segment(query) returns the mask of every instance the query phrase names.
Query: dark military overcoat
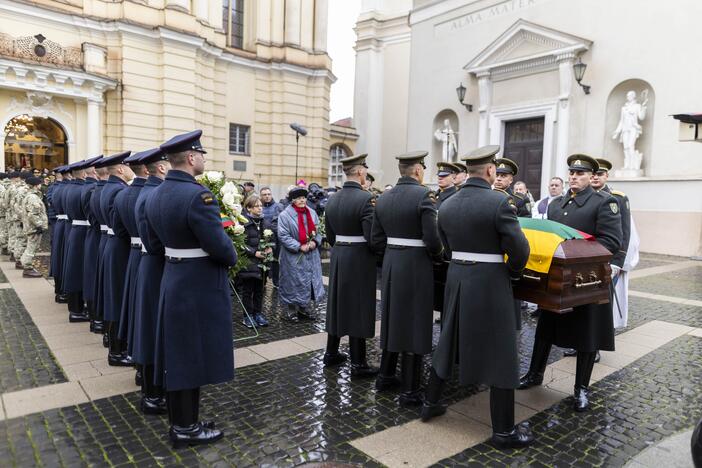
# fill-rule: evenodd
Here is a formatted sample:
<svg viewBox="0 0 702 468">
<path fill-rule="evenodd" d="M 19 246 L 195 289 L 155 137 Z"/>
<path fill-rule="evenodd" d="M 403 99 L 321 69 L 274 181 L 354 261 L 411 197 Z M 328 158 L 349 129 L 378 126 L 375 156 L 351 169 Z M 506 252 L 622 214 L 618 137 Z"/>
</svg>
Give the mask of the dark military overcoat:
<svg viewBox="0 0 702 468">
<path fill-rule="evenodd" d="M 135 211 L 135 205 L 139 194 L 146 182 L 146 178 L 138 177 L 133 180 L 129 187 L 115 198 L 115 216 L 119 218 L 119 224 L 125 228 L 129 236 L 131 249 L 129 253 L 123 293 L 119 324 L 119 338 L 127 341 L 127 353 L 132 356 L 133 342 L 133 318 L 135 303 L 136 277 L 141 257 L 141 244 L 138 232 Z"/>
<path fill-rule="evenodd" d="M 519 376 L 519 362 L 516 325 L 513 310 L 514 301 L 511 280 L 525 267 L 529 254 L 529 244 L 520 227 L 517 217 L 507 196 L 491 189 L 490 184 L 482 178 L 470 178 L 457 194 L 443 204 L 438 215 L 439 232 L 449 257 L 455 252 L 501 255 L 508 254 L 507 263 L 492 263 L 452 260 L 448 270 L 441 335 L 433 357 L 433 365 L 439 377 L 448 380 L 457 354 L 459 363 L 459 380 L 462 385 L 480 383 L 505 389 L 516 388 Z"/>
<path fill-rule="evenodd" d="M 375 199 L 374 195 L 362 189 L 359 183 L 347 180 L 341 190 L 329 198 L 325 213 L 326 237 L 332 247 L 326 318 L 326 332 L 332 335 L 370 338 L 375 335 L 376 284 L 376 258 L 369 245 L 372 225 Z M 366 242 L 337 242 L 338 235 L 362 237 Z"/>
<path fill-rule="evenodd" d="M 402 176 L 394 188 L 378 198 L 371 235 L 371 247 L 378 252 L 384 252 L 381 292 L 381 349 L 393 352 L 407 352 L 427 355 L 431 350 L 433 315 L 433 260 L 439 260 L 443 249 L 438 235 L 434 193 L 412 178 Z M 423 241 L 424 247 L 398 246 L 388 242 L 389 237 Z"/>
<path fill-rule="evenodd" d="M 66 285 L 66 267 L 68 256 L 68 243 L 72 229 L 72 219 L 68 214 L 68 202 L 76 191 L 80 192 L 81 185 L 77 179 L 71 179 L 66 185 L 59 195 L 63 209 L 63 213 L 69 218 L 65 222 L 64 229 L 60 277 L 62 278 L 61 283 L 61 292 L 66 293 L 65 287 Z"/>
<path fill-rule="evenodd" d="M 72 225 L 66 239 L 63 270 L 63 291 L 67 293 L 79 293 L 83 291 L 83 267 L 85 240 L 88 226 L 82 225 L 73 225 L 73 220 L 82 221 L 87 220 L 81 201 L 82 191 L 86 185 L 86 181 L 81 179 L 76 179 L 72 181 L 71 189 L 65 193 L 64 200 L 64 209 Z"/>
<path fill-rule="evenodd" d="M 434 263 L 434 296 L 433 304 L 434 310 L 441 312 L 443 310 L 444 302 L 444 292 L 448 268 L 448 259 L 444 256 L 441 262 Z M 438 191 L 436 207 L 438 212 L 443 202 L 458 192 L 458 190 L 454 185 L 442 191 Z"/>
<path fill-rule="evenodd" d="M 64 237 L 66 222 L 64 219 L 58 219 L 54 230 L 51 248 L 50 270 L 49 274 L 54 278 L 55 284 L 55 290 L 57 293 L 61 291 L 61 279 Z M 51 197 L 51 204 L 58 215 L 65 214 L 63 208 L 61 193 L 64 189 L 68 181 L 62 180 L 56 182 L 56 186 L 52 192 Z"/>
<path fill-rule="evenodd" d="M 105 320 L 111 322 L 119 322 L 126 271 L 130 248 L 129 235 L 115 213 L 115 200 L 118 195 L 127 188 L 127 183 L 116 176 L 110 175 L 103 189 L 100 199 L 100 208 L 109 228 L 113 230 L 114 234 L 109 234 L 106 242 L 101 265 L 102 277 L 102 295 L 101 304 Z M 116 221 L 119 226 L 114 226 Z"/>
<path fill-rule="evenodd" d="M 619 211 L 622 227 L 622 241 L 619 249 L 613 257 L 611 263 L 621 268 L 624 264 L 629 246 L 631 231 L 631 216 L 629 199 L 624 193 L 612 190 L 609 186 L 605 185 L 601 191 L 608 193 L 614 196 L 619 206 Z"/>
<path fill-rule="evenodd" d="M 148 238 L 146 234 L 148 230 L 145 211 L 146 198 L 164 181 L 155 176 L 149 176 L 140 192 L 135 205 L 135 213 L 138 232 L 146 251 L 142 253 L 137 272 L 134 305 L 134 329 L 132 349 L 132 357 L 137 364 L 149 365 L 154 363 L 160 285 L 164 267 L 164 249 L 157 237 Z"/>
<path fill-rule="evenodd" d="M 232 308 L 227 269 L 236 264 L 237 255 L 232 242 L 222 228 L 219 206 L 213 195 L 189 174 L 178 170 L 169 170 L 165 181 L 146 200 L 147 245 L 152 246 L 151 238 L 157 238 L 164 247 L 179 249 L 203 249 L 209 256 L 197 258 L 167 258 L 161 283 L 158 314 L 158 330 L 156 347 L 155 382 L 169 391 L 194 388 L 231 380 L 234 374 L 232 336 Z"/>
<path fill-rule="evenodd" d="M 90 224 L 86 233 L 83 263 L 83 296 L 90 310 L 95 310 L 95 288 L 97 281 L 97 273 L 98 257 L 100 237 L 100 223 L 93 211 L 93 198 L 95 194 L 101 192 L 104 185 L 105 181 L 86 178 L 90 183 L 84 184 L 81 200 L 86 217 Z"/>
<path fill-rule="evenodd" d="M 612 306 L 611 302 L 607 304 L 591 304 L 577 307 L 571 312 L 559 314 L 541 310 L 535 338 L 560 346 L 586 352 L 601 350 L 614 351 L 614 340 Z M 596 240 L 611 252 L 618 252 L 622 237 L 621 220 L 618 211 L 618 204 L 613 196 L 605 192 L 597 192 L 590 186 L 573 196 L 569 193 L 554 199 L 548 207 L 548 219 L 559 222 L 594 236 Z"/>
<path fill-rule="evenodd" d="M 102 194 L 107 183 L 107 180 L 98 181 L 98 185 L 91 197 L 90 204 L 90 213 L 95 219 L 100 231 L 96 261 L 95 263 L 96 269 L 93 298 L 96 315 L 99 320 L 104 320 L 104 280 L 103 263 L 105 248 L 107 243 L 108 235 L 106 230 L 107 222 L 103 215 L 101 207 Z"/>
</svg>

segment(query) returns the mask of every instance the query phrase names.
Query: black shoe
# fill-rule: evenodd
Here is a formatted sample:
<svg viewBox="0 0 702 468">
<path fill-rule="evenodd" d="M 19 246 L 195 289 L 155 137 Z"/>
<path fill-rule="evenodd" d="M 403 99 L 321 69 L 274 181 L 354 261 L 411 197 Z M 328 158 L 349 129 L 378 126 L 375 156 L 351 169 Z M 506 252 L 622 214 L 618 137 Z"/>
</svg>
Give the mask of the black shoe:
<svg viewBox="0 0 702 468">
<path fill-rule="evenodd" d="M 329 367 L 336 366 L 346 361 L 348 356 L 344 353 L 338 353 L 333 354 L 325 353 L 323 360 L 324 366 Z"/>
<path fill-rule="evenodd" d="M 504 433 L 493 433 L 491 441 L 500 449 L 510 448 L 522 448 L 531 445 L 534 441 L 534 437 L 529 427 L 521 425 L 517 425 L 510 432 Z"/>
<path fill-rule="evenodd" d="M 99 334 L 103 334 L 105 330 L 103 321 L 96 320 L 92 322 L 93 328 L 93 333 Z"/>
<path fill-rule="evenodd" d="M 67 304 L 68 302 L 68 295 L 64 294 L 57 294 L 55 297 L 55 302 L 58 303 L 63 304 Z"/>
<path fill-rule="evenodd" d="M 376 390 L 380 392 L 391 390 L 397 388 L 401 386 L 401 382 L 399 378 L 395 376 L 388 377 L 388 376 L 379 375 L 376 379 L 375 386 Z"/>
<path fill-rule="evenodd" d="M 205 427 L 200 423 L 187 427 L 171 426 L 169 432 L 169 436 L 174 448 L 178 448 L 193 445 L 201 445 L 214 442 L 222 438 L 224 434 L 221 430 L 213 429 Z"/>
<path fill-rule="evenodd" d="M 573 407 L 576 412 L 583 412 L 589 409 L 588 389 L 585 387 L 576 387 L 574 390 L 574 402 Z"/>
<path fill-rule="evenodd" d="M 543 374 L 539 374 L 533 373 L 530 371 L 520 378 L 519 385 L 517 389 L 521 390 L 530 388 L 532 387 L 541 385 L 543 382 Z"/>
<path fill-rule="evenodd" d="M 399 397 L 399 405 L 404 408 L 414 407 L 423 405 L 424 399 L 423 391 L 421 390 L 402 392 Z"/>
<path fill-rule="evenodd" d="M 69 322 L 71 323 L 82 322 L 86 322 L 90 321 L 90 319 L 87 315 L 79 314 L 69 313 Z"/>
<path fill-rule="evenodd" d="M 9 262 L 13 262 L 14 263 L 16 261 L 13 253 L 10 253 L 9 256 Z"/>
<path fill-rule="evenodd" d="M 141 387 L 143 382 L 143 375 L 140 367 L 136 369 L 135 376 L 135 384 L 137 387 Z"/>
<path fill-rule="evenodd" d="M 367 364 L 351 364 L 351 378 L 364 378 L 373 377 L 377 375 L 379 371 L 378 367 L 370 366 Z"/>
<path fill-rule="evenodd" d="M 597 352 L 596 350 L 596 355 L 594 361 L 595 363 L 599 363 L 601 358 L 599 349 Z"/>
<path fill-rule="evenodd" d="M 313 315 L 309 313 L 305 310 L 301 310 L 297 312 L 297 316 L 298 320 L 303 321 L 312 321 L 316 320 L 316 316 Z"/>
<path fill-rule="evenodd" d="M 424 423 L 435 417 L 445 414 L 447 409 L 446 405 L 444 405 L 437 403 L 431 403 L 424 401 L 422 406 L 421 413 L 421 419 Z"/>
<path fill-rule="evenodd" d="M 134 365 L 134 363 L 131 358 L 131 357 L 125 354 L 108 354 L 108 365 L 112 366 L 123 367 L 130 367 Z"/>
<path fill-rule="evenodd" d="M 565 349 L 562 356 L 569 357 L 577 356 L 577 351 L 574 349 L 572 349 L 568 348 L 570 349 Z"/>
<path fill-rule="evenodd" d="M 102 339 L 103 345 L 106 348 L 110 347 L 109 346 L 109 337 L 107 333 L 103 334 L 103 341 Z"/>
<path fill-rule="evenodd" d="M 161 415 L 167 413 L 167 408 L 165 398 L 158 397 L 152 398 L 142 397 L 140 406 L 143 413 L 149 415 Z"/>
<path fill-rule="evenodd" d="M 17 260 L 15 263 L 15 269 L 24 270 L 24 267 L 21 261 Z"/>
<path fill-rule="evenodd" d="M 246 327 L 250 329 L 252 329 L 254 326 L 250 317 L 247 314 L 242 321 L 242 324 Z"/>
<path fill-rule="evenodd" d="M 23 278 L 41 278 L 42 274 L 32 267 L 24 269 L 23 274 Z"/>
</svg>

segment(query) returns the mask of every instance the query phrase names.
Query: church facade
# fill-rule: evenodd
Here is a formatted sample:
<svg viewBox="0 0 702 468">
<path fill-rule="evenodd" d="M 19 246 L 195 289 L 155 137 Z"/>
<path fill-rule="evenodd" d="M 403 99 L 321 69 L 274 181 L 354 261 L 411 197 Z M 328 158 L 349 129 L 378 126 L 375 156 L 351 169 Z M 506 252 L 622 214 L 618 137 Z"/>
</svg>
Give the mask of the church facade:
<svg viewBox="0 0 702 468">
<path fill-rule="evenodd" d="M 536 199 L 546 194 L 549 178 L 556 176 L 567 179 L 566 156 L 576 152 L 609 159 L 614 165 L 609 185 L 629 195 L 643 251 L 690 256 L 702 255 L 702 143 L 680 140 L 680 123 L 670 115 L 702 110 L 693 108 L 702 101 L 702 89 L 697 85 L 700 68 L 694 60 L 695 40 L 690 18 L 702 14 L 702 5 L 692 0 L 683 0 L 671 6 L 654 0 L 445 0 L 366 0 L 358 22 L 355 121 L 359 137 L 356 150 L 370 153 L 369 162 L 382 173 L 382 183 L 392 183 L 397 176 L 394 155 L 407 150 L 429 150 L 431 163 L 454 159 L 486 143 L 502 145 L 501 155 L 517 161 L 521 169 L 515 180 L 523 180 Z M 428 183 L 435 181 L 432 166 Z"/>
<path fill-rule="evenodd" d="M 328 0 L 36 0 L 0 0 L 0 124 L 4 131 L 4 144 L 0 146 L 0 171 L 7 165 L 49 167 L 99 154 L 149 149 L 177 133 L 202 128 L 209 169 L 223 170 L 230 177 L 283 187 L 292 184 L 295 171 L 307 180 L 327 180 L 329 160 L 329 91 L 334 78 L 326 49 Z M 295 132 L 288 127 L 294 121 L 309 130 L 296 149 Z"/>
</svg>

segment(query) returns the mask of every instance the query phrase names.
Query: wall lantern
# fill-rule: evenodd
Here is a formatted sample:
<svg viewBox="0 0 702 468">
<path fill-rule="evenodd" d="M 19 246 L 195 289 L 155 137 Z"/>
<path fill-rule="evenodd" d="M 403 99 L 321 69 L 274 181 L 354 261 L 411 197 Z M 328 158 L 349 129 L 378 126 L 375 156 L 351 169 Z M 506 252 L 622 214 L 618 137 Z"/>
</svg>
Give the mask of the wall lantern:
<svg viewBox="0 0 702 468">
<path fill-rule="evenodd" d="M 466 87 L 464 87 L 461 82 L 458 87 L 456 89 L 457 96 L 460 103 L 465 106 L 468 111 L 471 112 L 473 111 L 473 107 L 472 104 L 470 104 L 464 103 L 464 100 L 466 92 Z"/>
<path fill-rule="evenodd" d="M 578 57 L 578 62 L 573 65 L 574 74 L 577 82 L 583 89 L 585 94 L 589 96 L 590 92 L 591 86 L 585 85 L 581 83 L 585 73 L 587 65 L 581 61 L 580 57 Z"/>
</svg>

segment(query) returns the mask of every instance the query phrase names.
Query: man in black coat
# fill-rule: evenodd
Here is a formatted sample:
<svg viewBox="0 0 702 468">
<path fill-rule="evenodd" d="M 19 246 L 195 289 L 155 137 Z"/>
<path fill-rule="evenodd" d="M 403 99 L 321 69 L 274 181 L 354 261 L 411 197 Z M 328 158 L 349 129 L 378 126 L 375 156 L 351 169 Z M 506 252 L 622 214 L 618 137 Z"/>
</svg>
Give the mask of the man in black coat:
<svg viewBox="0 0 702 468">
<path fill-rule="evenodd" d="M 445 200 L 457 193 L 458 189 L 455 185 L 455 181 L 456 175 L 462 170 L 454 164 L 446 162 L 437 162 L 437 181 L 438 189 L 436 193 L 437 202 L 436 205 L 437 212 Z M 448 266 L 448 258 L 444 258 L 443 261 L 439 262 L 434 265 L 434 311 L 443 312 L 444 296 L 444 291 Z"/>
<path fill-rule="evenodd" d="M 522 217 L 531 217 L 531 209 L 529 205 L 529 199 L 525 196 L 514 192 L 512 186 L 514 179 L 518 172 L 519 168 L 515 162 L 506 158 L 500 158 L 496 160 L 497 170 L 497 175 L 494 184 L 494 188 L 504 192 L 512 198 L 517 208 L 517 216 Z"/>
<path fill-rule="evenodd" d="M 614 342 L 612 306 L 610 303 L 601 305 L 591 304 L 575 307 L 573 311 L 563 314 L 541 311 L 537 327 L 532 357 L 529 371 L 520 380 L 520 390 L 542 384 L 545 369 L 552 343 L 562 347 L 575 349 L 577 353 L 576 373 L 574 391 L 574 410 L 580 412 L 584 411 L 589 407 L 588 388 L 597 350 L 614 351 Z M 612 253 L 618 252 L 621 244 L 622 234 L 618 203 L 613 196 L 605 192 L 596 192 L 590 185 L 592 174 L 600 168 L 595 159 L 586 155 L 575 154 L 568 157 L 570 190 L 566 195 L 555 198 L 548 208 L 548 218 L 594 236 L 596 240 Z"/>
<path fill-rule="evenodd" d="M 433 262 L 440 260 L 443 249 L 437 230 L 435 193 L 422 185 L 425 169 L 424 158 L 428 152 L 416 151 L 396 157 L 401 176 L 395 187 L 378 198 L 371 235 L 371 247 L 378 252 L 384 252 L 381 293 L 381 347 L 383 351 L 380 371 L 375 387 L 380 391 L 394 387 L 398 382 L 395 376 L 398 354 L 402 352 L 402 391 L 399 401 L 401 406 L 419 405 L 422 401 L 420 385 L 422 361 L 422 356 L 431 352 L 432 341 L 433 291 Z"/>
<path fill-rule="evenodd" d="M 504 194 L 490 189 L 496 175 L 495 154 L 501 149 L 496 144 L 475 150 L 462 160 L 467 162 L 469 178 L 458 193 L 441 206 L 439 213 L 439 234 L 451 258 L 446 285 L 445 309 L 440 339 L 433 356 L 431 375 L 421 418 L 426 421 L 445 412 L 446 408 L 439 401 L 444 383 L 450 376 L 456 357 L 459 361 L 459 381 L 461 385 L 485 384 L 490 386 L 490 404 L 494 443 L 502 448 L 527 446 L 534 441 L 528 428 L 514 426 L 514 392 L 519 380 L 519 363 L 515 317 L 512 312 L 513 298 L 511 279 L 519 277 L 529 258 L 529 245 L 519 226 L 512 200 Z"/>
<path fill-rule="evenodd" d="M 339 351 L 340 338 L 348 334 L 351 359 L 351 377 L 374 377 L 378 372 L 377 368 L 369 366 L 366 359 L 366 340 L 375 336 L 376 273 L 376 257 L 369 247 L 375 203 L 375 196 L 363 189 L 368 169 L 365 161 L 367 154 L 349 156 L 340 160 L 347 179 L 340 191 L 330 197 L 326 210 L 325 223 L 327 240 L 332 247 L 330 275 L 326 316 L 327 345 L 324 360 L 325 366 L 338 365 L 345 361 L 347 356 Z"/>
</svg>

